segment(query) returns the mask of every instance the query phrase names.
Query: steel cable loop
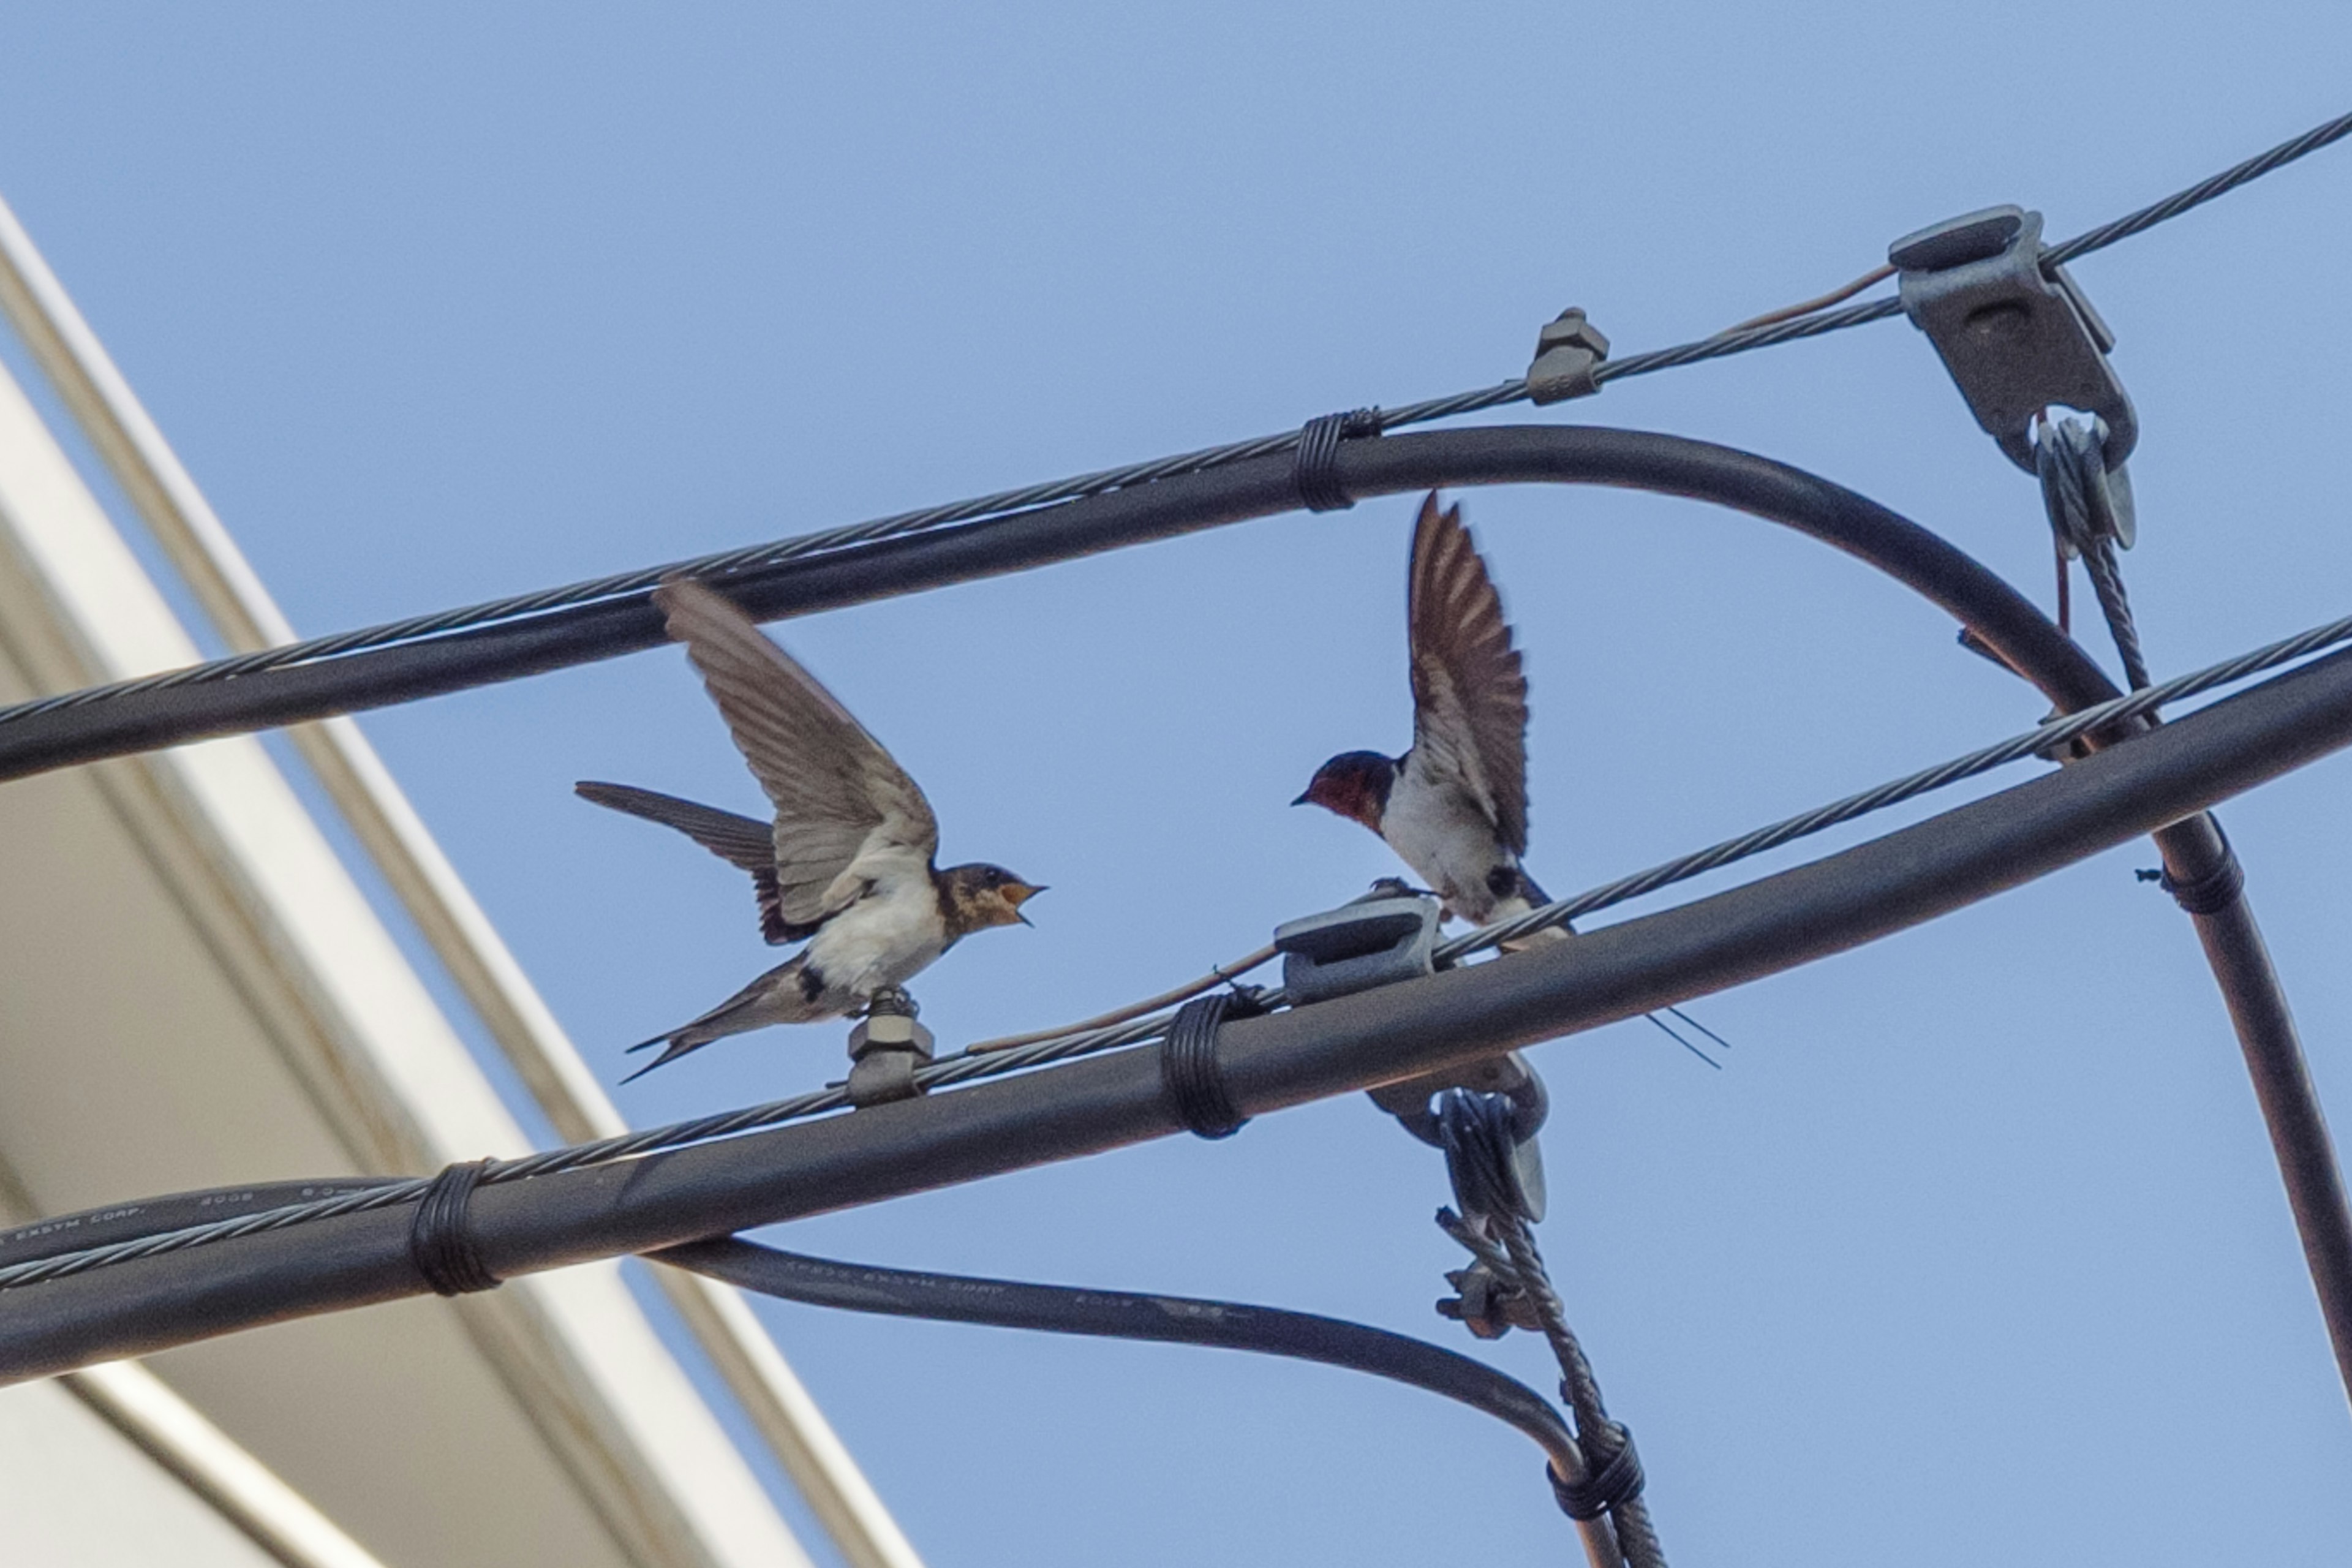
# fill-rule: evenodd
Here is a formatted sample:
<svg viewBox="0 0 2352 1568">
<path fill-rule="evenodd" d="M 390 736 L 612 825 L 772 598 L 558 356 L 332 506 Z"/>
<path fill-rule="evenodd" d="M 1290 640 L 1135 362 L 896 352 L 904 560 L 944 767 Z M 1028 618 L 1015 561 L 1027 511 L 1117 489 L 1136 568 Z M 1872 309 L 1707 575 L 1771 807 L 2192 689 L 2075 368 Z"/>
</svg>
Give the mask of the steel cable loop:
<svg viewBox="0 0 2352 1568">
<path fill-rule="evenodd" d="M 957 523 L 993 517 L 1293 450 L 1307 432 L 1302 428 L 925 508 L 827 530 L 296 642 L 161 673 L 98 685 L 0 708 L 0 725 L 114 698 L 215 681 L 646 593 L 672 574 L 719 578 Z M 1884 297 L 1601 363 L 1592 369 L 1596 385 L 1823 334 L 1901 314 L 1899 300 Z M 2339 117 L 2174 195 L 2044 251 L 2053 266 L 2131 237 L 2352 133 L 2352 114 Z M 1375 434 L 1515 404 L 1529 396 L 1526 380 L 1517 377 L 1487 387 L 1366 414 Z"/>
<path fill-rule="evenodd" d="M 1463 934 L 1437 947 L 1433 955 L 1441 965 L 1673 885 L 2017 761 L 2047 752 L 2080 736 L 2351 640 L 2350 616 L 2206 668 L 2084 710 L 1988 747 L 1539 908 L 1529 914 Z M 0 1268 L 0 1290 L 268 1229 L 417 1201 L 429 1184 L 425 1179 L 402 1179 L 338 1196 Z M 849 1102 L 842 1087 L 835 1086 L 762 1104 L 490 1163 L 480 1178 L 486 1185 L 571 1170 L 716 1140 L 845 1108 Z M 1160 1014 L 989 1053 L 951 1055 L 917 1071 L 914 1081 L 926 1090 L 990 1078 L 1161 1038 L 1172 1016 Z M 1287 1005 L 1286 994 L 1275 987 L 1254 995 L 1254 1005 L 1267 1010 Z"/>
</svg>

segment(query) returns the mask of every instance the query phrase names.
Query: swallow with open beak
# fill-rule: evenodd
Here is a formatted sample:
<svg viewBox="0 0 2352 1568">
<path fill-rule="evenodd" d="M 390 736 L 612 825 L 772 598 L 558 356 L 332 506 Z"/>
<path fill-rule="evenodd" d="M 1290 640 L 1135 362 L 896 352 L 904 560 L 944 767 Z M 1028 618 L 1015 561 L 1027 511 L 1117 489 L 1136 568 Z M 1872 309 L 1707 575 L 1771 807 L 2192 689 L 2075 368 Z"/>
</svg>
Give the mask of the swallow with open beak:
<svg viewBox="0 0 2352 1568">
<path fill-rule="evenodd" d="M 1322 764 L 1295 805 L 1314 804 L 1361 824 L 1383 838 L 1443 900 L 1446 913 L 1480 925 L 1514 917 L 1549 900 L 1520 865 L 1528 839 L 1525 737 L 1528 721 L 1528 685 L 1501 600 L 1456 507 L 1442 509 L 1433 491 L 1422 505 L 1413 538 L 1408 584 L 1408 622 L 1414 714 L 1413 743 L 1401 758 L 1362 751 L 1340 753 Z M 1568 933 L 1554 927 L 1528 941 L 1555 939 Z"/>
<path fill-rule="evenodd" d="M 752 876 L 762 932 L 771 945 L 806 942 L 799 953 L 693 1020 L 629 1048 L 666 1047 L 630 1079 L 723 1037 L 772 1025 L 810 1022 L 862 1012 L 879 991 L 905 984 L 966 935 L 990 927 L 1029 922 L 1021 907 L 1043 889 L 998 866 L 978 863 L 937 868 L 938 823 L 919 787 L 828 690 L 772 640 L 732 602 L 702 583 L 681 578 L 656 589 L 654 595 L 773 807 L 772 824 L 646 790 L 591 781 L 576 784 L 577 793 L 594 803 L 671 826 Z"/>
</svg>

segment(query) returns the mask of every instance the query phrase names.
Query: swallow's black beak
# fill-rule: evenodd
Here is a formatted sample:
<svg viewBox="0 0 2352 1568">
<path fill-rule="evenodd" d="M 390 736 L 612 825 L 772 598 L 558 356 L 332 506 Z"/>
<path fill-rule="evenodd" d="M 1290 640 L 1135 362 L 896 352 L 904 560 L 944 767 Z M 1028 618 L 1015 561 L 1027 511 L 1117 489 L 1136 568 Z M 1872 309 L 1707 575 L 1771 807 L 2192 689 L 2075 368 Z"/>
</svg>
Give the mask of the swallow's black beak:
<svg viewBox="0 0 2352 1568">
<path fill-rule="evenodd" d="M 1311 803 L 1311 791 L 1303 793 L 1290 803 L 1293 807 Z"/>
</svg>

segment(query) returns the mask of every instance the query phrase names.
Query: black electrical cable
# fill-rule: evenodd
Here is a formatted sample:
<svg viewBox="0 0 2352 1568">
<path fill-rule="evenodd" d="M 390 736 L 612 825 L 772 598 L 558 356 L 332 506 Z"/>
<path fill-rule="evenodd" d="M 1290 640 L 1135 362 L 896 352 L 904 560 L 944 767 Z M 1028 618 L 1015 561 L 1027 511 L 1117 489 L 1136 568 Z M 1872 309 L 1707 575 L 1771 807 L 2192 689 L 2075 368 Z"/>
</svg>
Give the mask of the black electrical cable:
<svg viewBox="0 0 2352 1568">
<path fill-rule="evenodd" d="M 606 605 L 642 608 L 651 588 L 666 576 L 681 574 L 716 577 L 768 572 L 793 561 L 814 562 L 877 542 L 1167 480 L 1231 464 L 1306 450 L 1294 464 L 1294 493 L 1312 509 L 1340 508 L 1351 500 L 1323 450 L 1340 435 L 1371 435 L 1525 401 L 1528 384 L 1517 380 L 1397 408 L 1328 416 L 1286 432 L 833 529 L 257 651 L 204 664 L 0 708 L 0 732 L 74 708 L 133 703 L 154 695 L 320 663 L 339 668 L 352 654 L 421 642 L 436 645 L 453 634 L 510 624 L 532 626 L 551 615 Z M 311 689 L 309 708 L 295 689 L 277 690 L 282 705 L 243 710 L 243 720 L 203 717 L 209 710 L 194 704 L 178 733 L 144 705 L 148 738 L 27 767 L 0 764 L 0 781 L 45 767 L 401 701 L 500 679 L 515 679 L 576 662 L 526 641 L 514 645 L 505 671 L 390 695 L 356 679 L 340 700 Z M 1899 300 L 1889 298 L 1770 321 L 1596 365 L 1595 385 L 1884 320 L 1900 312 Z M 2352 114 L 2339 117 L 2170 196 L 2046 250 L 2053 266 L 2134 236 L 2352 133 Z M 142 732 L 136 717 L 117 727 L 126 736 Z M 593 658 L 628 651 L 616 646 Z"/>
<path fill-rule="evenodd" d="M 1503 1421 L 1536 1442 L 1560 1476 L 1583 1478 L 1584 1461 L 1559 1413 L 1538 1392 L 1478 1361 L 1405 1335 L 1328 1317 L 1234 1302 L 1062 1287 L 850 1264 L 785 1252 L 732 1237 L 667 1248 L 652 1258 L 778 1299 L 852 1311 L 1076 1335 L 1223 1348 L 1318 1363 L 1384 1378 L 1439 1394 Z"/>
<path fill-rule="evenodd" d="M 1330 461 L 1337 484 L 1357 499 L 1452 486 L 1528 482 L 1588 483 L 1647 489 L 1731 507 L 1787 525 L 1871 562 L 1942 605 L 2070 709 L 2112 695 L 2096 666 L 2012 588 L 1935 535 L 1842 487 L 1764 458 L 1680 437 L 1590 426 L 1515 425 L 1339 441 Z M 416 700 L 666 645 L 664 620 L 644 593 L 330 659 L 49 709 L 0 726 L 0 780 L 155 747 Z M 1002 574 L 1295 510 L 1299 505 L 1290 458 L 1274 455 L 1094 497 L 745 572 L 724 581 L 729 595 L 762 620 L 808 614 Z"/>
<path fill-rule="evenodd" d="M 1467 483 L 1587 482 L 1644 489 L 1726 505 L 1796 529 L 1883 570 L 1951 614 L 1983 645 L 2069 711 L 2118 695 L 2095 661 L 2011 586 L 1942 539 L 1857 494 L 1786 465 L 1706 443 L 1660 435 L 1576 426 L 1496 426 L 1341 442 L 1332 460 L 1336 479 L 1355 497 Z M 1287 458 L 1272 457 L 965 527 L 900 539 L 730 582 L 730 591 L 756 614 L 770 616 L 989 575 L 1294 508 L 1295 479 Z M 666 640 L 652 607 L 605 605 L 544 617 L 526 627 L 486 627 L 441 644 L 418 644 L 44 715 L 0 729 L 0 777 L 124 749 L 121 721 L 157 698 L 245 709 L 224 728 L 250 727 L 255 710 L 331 699 L 344 665 L 366 666 L 369 689 L 386 700 L 495 679 L 516 649 L 549 668 Z M 2243 898 L 2198 915 L 2199 928 L 2254 1077 L 2347 1385 L 2352 1384 L 2352 1215 L 2289 1011 Z M 2200 816 L 2158 831 L 2165 875 L 2179 886 L 2210 886 L 2228 858 L 2217 826 Z M 337 710 L 332 700 L 293 718 Z M 184 731 L 188 713 L 161 714 Z"/>
<path fill-rule="evenodd" d="M 1809 864 L 1694 902 L 1480 964 L 1223 1026 L 1218 1053 L 1237 1111 L 1253 1116 L 1459 1066 L 1507 1050 L 1612 1023 L 1858 946 L 2036 879 L 2352 744 L 2352 653 L 2340 653 L 2274 679 L 2051 773 Z M 628 1161 L 479 1187 L 469 1215 L 486 1267 L 502 1278 L 688 1242 L 1092 1153 L 1177 1132 L 1154 1049 L 1089 1057 L 1055 1068 Z M 0 1293 L 0 1383 L 35 1377 L 318 1312 L 413 1296 L 425 1289 L 408 1254 L 411 1216 L 394 1206 L 128 1261 Z M 2276 1087 L 2256 1075 L 2268 1109 Z"/>
</svg>

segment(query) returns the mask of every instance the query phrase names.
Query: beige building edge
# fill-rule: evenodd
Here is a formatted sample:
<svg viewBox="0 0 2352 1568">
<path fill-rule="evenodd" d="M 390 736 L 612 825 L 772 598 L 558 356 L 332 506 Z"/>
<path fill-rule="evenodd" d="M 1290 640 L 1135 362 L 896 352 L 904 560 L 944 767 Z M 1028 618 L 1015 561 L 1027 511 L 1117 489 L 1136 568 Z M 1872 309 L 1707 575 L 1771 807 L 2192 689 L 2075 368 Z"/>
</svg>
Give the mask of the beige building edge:
<svg viewBox="0 0 2352 1568">
<path fill-rule="evenodd" d="M 526 1140 L 259 743 L 235 738 L 0 786 L 0 1155 L 22 1200 L 48 1214 L 138 1194 L 303 1174 L 427 1171 L 452 1159 L 521 1152 Z M 65 1411 L 52 1384 L 0 1394 L 0 1453 L 47 1421 L 138 1477 L 173 1479 L 272 1561 L 302 1563 L 793 1563 L 805 1561 L 751 1475 L 610 1266 L 535 1279 L 455 1304 L 422 1300 L 236 1337 L 70 1382 L 101 1422 L 26 1413 Z M 16 383 L 0 374 L 0 701 L 180 666 L 198 652 Z M 354 724 L 336 721 L 294 731 L 308 764 L 555 1126 L 570 1139 L 617 1131 L 623 1122 Z M 0 205 L 0 306 L 230 646 L 244 650 L 289 639 L 292 632 L 10 213 Z M 914 1568 L 919 1562 L 745 1304 L 727 1287 L 656 1270 L 690 1327 L 844 1554 L 857 1568 Z M 227 1500 L 248 1493 L 192 1478 L 221 1468 L 166 1459 L 181 1436 L 240 1475 L 268 1477 L 326 1532 L 279 1530 Z M 152 1562 L 126 1539 L 123 1551 L 58 1562 Z M 10 1468 L 0 1464 L 0 1518 L 17 1514 Z M 101 1538 L 116 1510 L 89 1507 Z"/>
</svg>

